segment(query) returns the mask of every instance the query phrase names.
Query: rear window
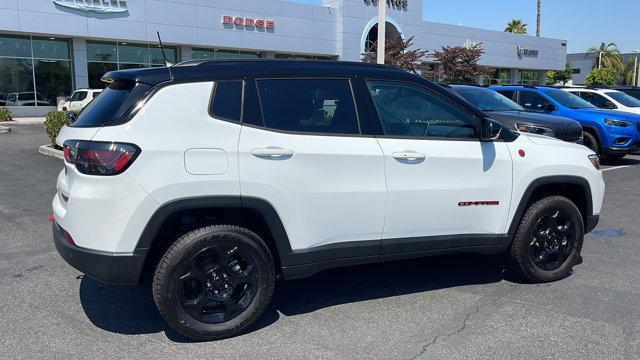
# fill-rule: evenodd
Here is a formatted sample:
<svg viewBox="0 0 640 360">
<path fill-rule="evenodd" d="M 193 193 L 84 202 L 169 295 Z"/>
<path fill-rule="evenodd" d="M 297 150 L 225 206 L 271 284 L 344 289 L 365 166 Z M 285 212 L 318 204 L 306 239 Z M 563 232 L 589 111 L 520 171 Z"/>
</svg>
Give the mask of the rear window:
<svg viewBox="0 0 640 360">
<path fill-rule="evenodd" d="M 257 82 L 264 123 L 266 127 L 279 130 L 308 133 L 343 134 L 358 134 L 359 132 L 356 112 L 350 82 L 346 79 L 275 79 L 273 80 L 261 80 Z"/>
<path fill-rule="evenodd" d="M 115 80 L 97 97 L 86 106 L 80 113 L 77 120 L 70 126 L 79 127 L 96 127 L 106 125 L 120 120 L 135 104 L 139 100 L 151 89 L 151 86 L 144 84 L 128 80 Z"/>
</svg>

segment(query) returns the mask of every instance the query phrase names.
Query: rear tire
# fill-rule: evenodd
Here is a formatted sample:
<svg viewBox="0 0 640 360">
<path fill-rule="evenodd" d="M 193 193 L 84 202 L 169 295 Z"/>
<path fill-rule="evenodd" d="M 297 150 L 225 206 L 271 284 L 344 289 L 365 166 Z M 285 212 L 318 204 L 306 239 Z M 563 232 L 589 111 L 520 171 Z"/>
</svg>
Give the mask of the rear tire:
<svg viewBox="0 0 640 360">
<path fill-rule="evenodd" d="M 158 309 L 166 323 L 177 332 L 188 338 L 201 341 L 215 340 L 237 335 L 255 322 L 265 310 L 272 296 L 275 280 L 274 262 L 267 246 L 258 235 L 244 228 L 228 225 L 214 225 L 200 228 L 192 231 L 179 238 L 166 252 L 161 259 L 154 273 L 152 288 L 153 296 Z"/>
<path fill-rule="evenodd" d="M 521 221 L 510 249 L 510 269 L 529 281 L 538 283 L 555 281 L 566 277 L 579 260 L 584 234 L 584 224 L 580 211 L 573 202 L 563 196 L 550 196 L 537 201 L 528 208 Z"/>
</svg>

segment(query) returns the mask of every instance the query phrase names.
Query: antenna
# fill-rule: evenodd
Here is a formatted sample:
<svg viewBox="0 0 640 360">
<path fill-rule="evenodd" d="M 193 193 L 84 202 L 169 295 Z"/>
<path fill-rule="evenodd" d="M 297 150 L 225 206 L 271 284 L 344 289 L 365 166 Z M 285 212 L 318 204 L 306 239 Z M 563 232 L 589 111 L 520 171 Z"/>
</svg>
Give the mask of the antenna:
<svg viewBox="0 0 640 360">
<path fill-rule="evenodd" d="M 172 80 L 174 79 L 173 76 L 171 68 L 172 64 L 168 61 L 164 50 L 161 38 L 159 31 L 157 31 L 157 35 L 164 62 L 169 72 L 170 79 Z"/>
</svg>

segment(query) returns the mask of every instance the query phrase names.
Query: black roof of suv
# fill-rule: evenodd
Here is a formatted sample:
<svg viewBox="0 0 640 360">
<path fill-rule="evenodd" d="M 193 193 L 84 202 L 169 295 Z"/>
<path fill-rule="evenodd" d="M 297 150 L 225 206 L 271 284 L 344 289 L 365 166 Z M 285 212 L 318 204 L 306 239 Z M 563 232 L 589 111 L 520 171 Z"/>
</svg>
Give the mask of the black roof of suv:
<svg viewBox="0 0 640 360">
<path fill-rule="evenodd" d="M 424 79 L 416 75 L 392 66 L 357 62 L 315 60 L 265 59 L 239 59 L 234 60 L 196 60 L 188 61 L 169 67 L 118 70 L 106 73 L 103 78 L 110 79 L 130 80 L 147 84 L 154 85 L 171 80 L 179 82 L 192 81 L 204 81 L 229 77 L 237 77 L 239 73 L 246 76 L 285 75 L 307 75 L 312 74 L 320 76 L 342 76 L 358 74 L 363 76 L 388 74 L 397 77 Z"/>
</svg>

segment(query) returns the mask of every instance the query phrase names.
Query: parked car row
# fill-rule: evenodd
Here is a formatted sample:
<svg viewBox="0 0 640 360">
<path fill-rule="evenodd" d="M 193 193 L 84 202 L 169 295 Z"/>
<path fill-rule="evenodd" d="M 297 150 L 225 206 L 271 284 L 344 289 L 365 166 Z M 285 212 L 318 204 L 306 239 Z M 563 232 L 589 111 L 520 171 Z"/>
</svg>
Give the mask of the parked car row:
<svg viewBox="0 0 640 360">
<path fill-rule="evenodd" d="M 628 154 L 637 152 L 640 145 L 640 100 L 615 89 L 576 87 L 555 87 L 512 85 L 491 86 L 487 88 L 471 85 L 450 85 L 449 89 L 455 91 L 473 105 L 486 112 L 505 126 L 520 132 L 526 132 L 555 137 L 567 141 L 580 142 L 602 157 L 621 158 Z"/>
</svg>

